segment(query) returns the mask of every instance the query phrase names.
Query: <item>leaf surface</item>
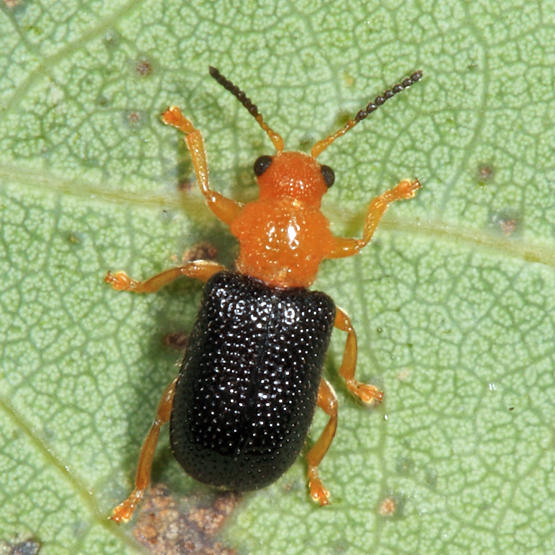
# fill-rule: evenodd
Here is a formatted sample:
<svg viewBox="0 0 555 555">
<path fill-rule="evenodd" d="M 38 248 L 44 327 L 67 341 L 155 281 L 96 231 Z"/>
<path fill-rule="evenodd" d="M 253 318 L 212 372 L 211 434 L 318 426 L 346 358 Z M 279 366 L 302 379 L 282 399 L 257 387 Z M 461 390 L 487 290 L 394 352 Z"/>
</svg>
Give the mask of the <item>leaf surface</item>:
<svg viewBox="0 0 555 555">
<path fill-rule="evenodd" d="M 205 135 L 214 189 L 243 201 L 256 197 L 251 163 L 272 146 L 246 111 L 207 75 L 208 64 L 215 66 L 245 90 L 291 149 L 305 149 L 334 130 L 386 88 L 416 69 L 424 70 L 425 80 L 391 101 L 322 154 L 320 161 L 334 168 L 337 180 L 324 203 L 336 234 L 360 235 L 366 202 L 404 177 L 418 176 L 425 187 L 414 200 L 392 206 L 369 247 L 355 258 L 325 262 L 316 284 L 350 313 L 359 337 L 358 378 L 383 386 L 387 397 L 381 407 L 370 411 L 355 403 L 336 376 L 345 337 L 335 332 L 325 369 L 339 395 L 339 431 L 320 469 L 334 502 L 321 510 L 308 501 L 302 459 L 273 486 L 243 497 L 226 527 L 223 543 L 249 553 L 470 552 L 555 552 L 554 404 L 555 224 L 554 2 L 365 2 L 240 2 L 39 2 L 3 1 L 0 16 L 0 346 L 0 548 L 32 538 L 44 553 L 136 553 L 141 549 L 131 535 L 132 525 L 118 527 L 106 519 L 111 507 L 129 493 L 140 445 L 163 389 L 174 376 L 179 355 L 162 344 L 164 335 L 191 328 L 201 287 L 184 279 L 156 295 L 138 296 L 111 291 L 102 281 L 105 271 L 123 269 L 141 279 L 175 264 L 185 250 L 204 240 L 217 250 L 217 260 L 231 265 L 236 247 L 228 232 L 208 213 L 194 187 L 190 158 L 176 132 L 161 125 L 159 115 L 168 104 L 179 104 Z M 153 479 L 167 483 L 173 495 L 209 496 L 209 492 L 179 471 L 163 434 Z M 311 436 L 313 442 L 326 419 L 317 414 Z"/>
</svg>

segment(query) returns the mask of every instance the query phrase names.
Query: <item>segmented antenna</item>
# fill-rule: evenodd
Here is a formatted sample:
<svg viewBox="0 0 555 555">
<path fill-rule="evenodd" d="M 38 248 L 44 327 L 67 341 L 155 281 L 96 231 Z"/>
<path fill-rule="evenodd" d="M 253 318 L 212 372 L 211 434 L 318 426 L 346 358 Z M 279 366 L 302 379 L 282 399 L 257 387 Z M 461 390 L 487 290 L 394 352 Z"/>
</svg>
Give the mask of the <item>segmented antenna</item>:
<svg viewBox="0 0 555 555">
<path fill-rule="evenodd" d="M 376 97 L 373 102 L 369 103 L 364 110 L 359 111 L 356 115 L 354 119 L 357 123 L 364 119 L 381 105 L 398 93 L 409 87 L 422 78 L 422 71 L 416 71 L 409 77 L 405 79 L 400 83 L 394 85 L 391 89 L 387 89 L 383 94 Z"/>
<path fill-rule="evenodd" d="M 261 114 L 259 113 L 258 108 L 244 92 L 232 82 L 220 73 L 216 67 L 209 66 L 209 73 L 216 81 L 237 98 L 241 103 L 256 120 L 269 137 L 278 152 L 282 151 L 284 147 L 284 143 L 282 137 L 274 131 L 264 122 Z"/>
<path fill-rule="evenodd" d="M 311 155 L 315 158 L 336 139 L 342 136 L 359 122 L 366 118 L 370 114 L 392 97 L 414 84 L 422 78 L 423 73 L 420 70 L 415 72 L 407 78 L 388 89 L 378 96 L 363 109 L 358 112 L 355 117 L 347 122 L 344 127 L 326 138 L 315 143 L 311 151 Z"/>
</svg>

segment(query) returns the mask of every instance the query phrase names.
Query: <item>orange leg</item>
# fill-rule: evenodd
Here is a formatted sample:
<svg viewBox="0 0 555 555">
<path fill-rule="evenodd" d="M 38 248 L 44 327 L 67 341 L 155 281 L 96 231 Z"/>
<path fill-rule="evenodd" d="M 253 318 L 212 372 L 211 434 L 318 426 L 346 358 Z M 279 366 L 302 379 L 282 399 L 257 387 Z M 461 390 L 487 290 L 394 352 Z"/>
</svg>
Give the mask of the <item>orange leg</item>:
<svg viewBox="0 0 555 555">
<path fill-rule="evenodd" d="M 364 403 L 381 402 L 383 398 L 383 392 L 374 386 L 369 384 L 362 383 L 354 379 L 357 357 L 357 343 L 355 331 L 347 314 L 337 306 L 334 327 L 347 332 L 347 338 L 342 361 L 339 371 L 340 375 L 345 379 L 346 385 L 349 391 L 361 399 Z"/>
<path fill-rule="evenodd" d="M 330 384 L 323 378 L 320 383 L 318 394 L 317 404 L 330 418 L 324 430 L 316 442 L 306 455 L 308 466 L 307 474 L 311 498 L 316 502 L 323 506 L 329 504 L 330 493 L 323 485 L 319 477 L 317 468 L 326 454 L 335 434 L 337 425 L 337 399 L 334 391 Z"/>
<path fill-rule="evenodd" d="M 185 134 L 185 141 L 191 155 L 193 166 L 198 184 L 206 200 L 209 207 L 217 217 L 225 223 L 230 225 L 241 209 L 242 204 L 227 198 L 211 189 L 209 185 L 207 160 L 202 135 L 182 113 L 179 108 L 175 106 L 170 106 L 162 115 L 162 120 L 165 124 L 173 126 Z"/>
<path fill-rule="evenodd" d="M 147 435 L 141 448 L 135 480 L 135 487 L 127 499 L 114 508 L 110 518 L 118 523 L 130 520 L 135 510 L 142 499 L 145 491 L 150 483 L 151 468 L 161 426 L 167 422 L 170 418 L 175 390 L 178 378 L 176 377 L 169 385 L 163 394 L 158 406 L 155 419 Z"/>
<path fill-rule="evenodd" d="M 325 256 L 328 258 L 334 258 L 347 257 L 358 253 L 371 239 L 386 209 L 391 202 L 404 199 L 411 199 L 416 195 L 416 191 L 421 188 L 420 182 L 416 179 L 412 181 L 408 180 L 404 180 L 399 183 L 392 189 L 373 199 L 368 208 L 362 239 L 357 239 L 334 237 L 334 241 L 329 253 Z"/>
<path fill-rule="evenodd" d="M 213 275 L 221 271 L 225 270 L 225 267 L 213 261 L 199 260 L 188 262 L 183 266 L 172 268 L 164 271 L 144 281 L 137 281 L 131 278 L 123 271 L 119 271 L 113 274 L 109 271 L 105 277 L 105 282 L 110 284 L 115 289 L 119 291 L 129 291 L 137 293 L 150 293 L 158 291 L 160 288 L 170 283 L 181 276 L 185 276 L 198 279 L 205 282 Z"/>
</svg>

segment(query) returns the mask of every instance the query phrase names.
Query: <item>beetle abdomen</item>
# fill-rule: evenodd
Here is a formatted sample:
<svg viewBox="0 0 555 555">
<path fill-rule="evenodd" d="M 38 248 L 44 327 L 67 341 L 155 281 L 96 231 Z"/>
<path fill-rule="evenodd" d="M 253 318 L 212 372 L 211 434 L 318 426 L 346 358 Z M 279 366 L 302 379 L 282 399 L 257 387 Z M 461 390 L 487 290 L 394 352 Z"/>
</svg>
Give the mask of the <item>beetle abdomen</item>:
<svg viewBox="0 0 555 555">
<path fill-rule="evenodd" d="M 314 413 L 323 363 L 335 317 L 335 307 L 328 295 L 299 288 L 280 290 L 238 273 L 221 272 L 212 277 L 206 284 L 203 301 L 191 335 L 174 396 L 170 433 L 172 452 L 188 474 L 202 482 L 240 491 L 260 488 L 274 481 L 292 464 L 302 448 Z"/>
</svg>

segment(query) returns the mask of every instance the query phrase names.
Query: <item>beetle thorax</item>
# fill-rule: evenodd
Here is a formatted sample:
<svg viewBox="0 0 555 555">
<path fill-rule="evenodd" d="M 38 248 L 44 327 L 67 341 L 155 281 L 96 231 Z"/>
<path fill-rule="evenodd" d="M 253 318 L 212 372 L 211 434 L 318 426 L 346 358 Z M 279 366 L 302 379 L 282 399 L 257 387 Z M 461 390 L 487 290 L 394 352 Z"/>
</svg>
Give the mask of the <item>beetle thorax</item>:
<svg viewBox="0 0 555 555">
<path fill-rule="evenodd" d="M 239 239 L 240 251 L 236 264 L 239 272 L 262 280 L 270 285 L 282 287 L 308 287 L 316 277 L 319 265 L 329 250 L 332 237 L 327 220 L 317 207 L 312 207 L 292 197 L 277 198 L 262 198 L 246 205 L 231 226 L 232 233 Z"/>
</svg>

